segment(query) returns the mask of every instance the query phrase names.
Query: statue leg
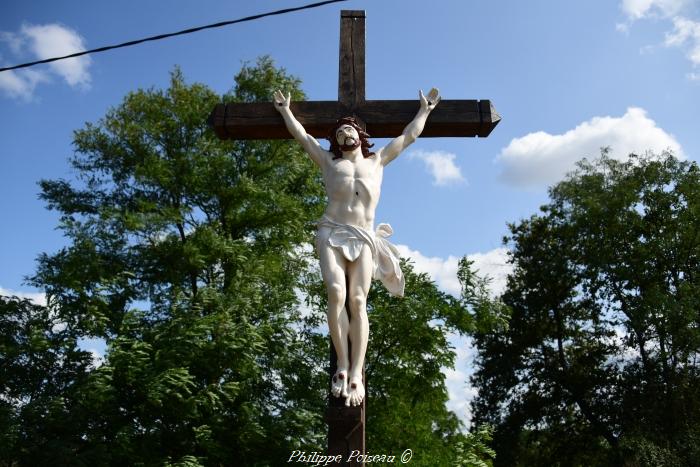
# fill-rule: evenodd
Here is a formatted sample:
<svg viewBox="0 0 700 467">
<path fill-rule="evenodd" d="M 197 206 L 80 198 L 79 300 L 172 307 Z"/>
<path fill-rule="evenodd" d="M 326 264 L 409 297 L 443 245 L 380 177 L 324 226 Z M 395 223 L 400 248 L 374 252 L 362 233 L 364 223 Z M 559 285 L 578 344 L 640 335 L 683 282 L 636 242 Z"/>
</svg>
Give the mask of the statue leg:
<svg viewBox="0 0 700 467">
<path fill-rule="evenodd" d="M 350 316 L 350 328 L 349 333 L 352 346 L 351 366 L 349 376 L 349 382 L 348 395 L 346 399 L 346 405 L 360 405 L 365 395 L 365 390 L 362 378 L 362 374 L 369 333 L 369 325 L 366 307 L 368 295 L 371 283 L 374 264 L 370 248 L 365 244 L 359 257 L 353 262 L 348 264 L 348 285 Z"/>
<path fill-rule="evenodd" d="M 330 229 L 320 229 L 318 233 L 317 247 L 319 255 L 320 267 L 327 293 L 328 301 L 327 319 L 332 342 L 337 354 L 337 370 L 333 378 L 331 389 L 332 394 L 336 397 L 347 397 L 349 359 L 348 350 L 348 340 L 349 326 L 348 315 L 345 309 L 346 287 L 345 269 L 347 262 L 341 253 L 328 245 L 327 238 L 330 233 Z"/>
</svg>

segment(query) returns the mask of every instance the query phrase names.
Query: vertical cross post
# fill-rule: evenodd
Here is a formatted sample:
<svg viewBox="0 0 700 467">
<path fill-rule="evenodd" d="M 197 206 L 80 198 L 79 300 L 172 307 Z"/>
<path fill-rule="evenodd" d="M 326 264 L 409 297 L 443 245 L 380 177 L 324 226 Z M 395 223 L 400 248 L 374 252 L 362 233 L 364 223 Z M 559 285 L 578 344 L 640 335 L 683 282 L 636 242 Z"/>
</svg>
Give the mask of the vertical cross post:
<svg viewBox="0 0 700 467">
<path fill-rule="evenodd" d="M 366 15 L 364 10 L 343 10 L 341 14 L 339 64 L 339 74 L 338 97 L 339 102 L 344 105 L 353 116 L 358 117 L 357 112 L 365 102 L 365 21 Z"/>
<path fill-rule="evenodd" d="M 366 125 L 358 115 L 358 110 L 365 102 L 365 10 L 343 10 L 341 14 L 339 62 L 338 101 L 347 109 L 348 115 L 354 116 L 359 124 L 366 130 Z M 365 419 L 368 384 L 363 366 L 362 374 L 366 395 L 359 407 L 345 407 L 345 398 L 336 398 L 329 394 L 328 410 L 326 416 L 328 427 L 328 455 L 334 456 L 341 455 L 343 460 L 341 465 L 364 465 L 364 462 L 347 462 L 352 452 L 358 452 L 365 455 Z M 331 341 L 330 349 L 329 382 L 337 370 L 337 354 Z M 351 317 L 349 310 L 349 293 L 346 294 L 345 312 Z M 352 355 L 352 344 L 348 338 L 348 355 Z M 348 280 L 346 276 L 346 292 L 348 289 Z"/>
</svg>

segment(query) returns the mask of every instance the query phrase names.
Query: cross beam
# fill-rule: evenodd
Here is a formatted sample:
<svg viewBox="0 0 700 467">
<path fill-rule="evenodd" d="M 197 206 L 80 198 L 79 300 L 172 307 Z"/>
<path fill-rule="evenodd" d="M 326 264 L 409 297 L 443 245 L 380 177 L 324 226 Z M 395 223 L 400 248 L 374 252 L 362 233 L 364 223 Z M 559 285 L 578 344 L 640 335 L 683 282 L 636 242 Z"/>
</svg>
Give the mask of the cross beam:
<svg viewBox="0 0 700 467">
<path fill-rule="evenodd" d="M 308 133 L 318 138 L 326 138 L 340 117 L 353 116 L 366 125 L 366 130 L 373 138 L 392 138 L 398 136 L 415 115 L 418 107 L 417 100 L 365 100 L 365 11 L 345 10 L 341 12 L 341 26 L 338 101 L 310 101 L 292 102 L 291 107 L 292 112 Z M 209 118 L 209 122 L 220 139 L 283 139 L 291 137 L 281 117 L 271 103 L 231 103 L 216 105 Z M 501 119 L 490 100 L 443 100 L 431 113 L 420 137 L 487 137 Z"/>
</svg>

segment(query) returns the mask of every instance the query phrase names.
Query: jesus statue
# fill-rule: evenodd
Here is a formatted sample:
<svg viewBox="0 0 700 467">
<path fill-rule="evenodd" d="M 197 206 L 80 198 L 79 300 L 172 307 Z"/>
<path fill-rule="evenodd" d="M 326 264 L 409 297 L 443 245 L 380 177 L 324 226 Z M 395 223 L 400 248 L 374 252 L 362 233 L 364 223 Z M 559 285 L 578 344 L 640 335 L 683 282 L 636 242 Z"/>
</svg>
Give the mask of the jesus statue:
<svg viewBox="0 0 700 467">
<path fill-rule="evenodd" d="M 337 353 L 337 370 L 332 378 L 331 393 L 336 397 L 345 397 L 345 406 L 358 406 L 366 396 L 362 374 L 369 333 L 369 326 L 366 308 L 367 297 L 373 277 L 380 279 L 389 292 L 397 296 L 404 296 L 404 278 L 400 268 L 398 250 L 385 239 L 393 233 L 389 224 L 381 224 L 374 230 L 375 212 L 379 199 L 384 167 L 392 161 L 422 133 L 428 116 L 440 100 L 439 92 L 434 87 L 426 96 L 419 90 L 420 107 L 416 115 L 399 136 L 375 152 L 370 152 L 369 136 L 352 117 L 342 118 L 328 137 L 331 147 L 325 151 L 314 137 L 308 134 L 290 110 L 290 95 L 285 96 L 279 89 L 273 95 L 275 107 L 283 117 L 286 127 L 321 171 L 328 199 L 326 210 L 318 225 L 315 245 L 319 258 L 321 271 L 328 295 L 327 319 L 332 342 Z M 348 351 L 348 337 L 352 345 L 352 356 Z M 346 296 L 349 308 L 345 310 Z"/>
</svg>

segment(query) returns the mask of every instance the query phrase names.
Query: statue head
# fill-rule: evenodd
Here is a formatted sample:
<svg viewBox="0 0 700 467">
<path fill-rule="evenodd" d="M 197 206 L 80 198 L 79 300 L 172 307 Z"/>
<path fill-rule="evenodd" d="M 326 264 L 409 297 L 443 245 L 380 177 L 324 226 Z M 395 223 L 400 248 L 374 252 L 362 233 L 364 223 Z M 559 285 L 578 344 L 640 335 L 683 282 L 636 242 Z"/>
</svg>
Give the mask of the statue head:
<svg viewBox="0 0 700 467">
<path fill-rule="evenodd" d="M 375 153 L 368 150 L 374 145 L 369 142 L 369 136 L 357 123 L 353 117 L 344 117 L 339 119 L 328 137 L 330 144 L 329 152 L 334 154 L 334 160 L 342 157 L 342 151 L 351 151 L 360 146 L 362 153 L 365 158 L 373 156 Z"/>
</svg>

